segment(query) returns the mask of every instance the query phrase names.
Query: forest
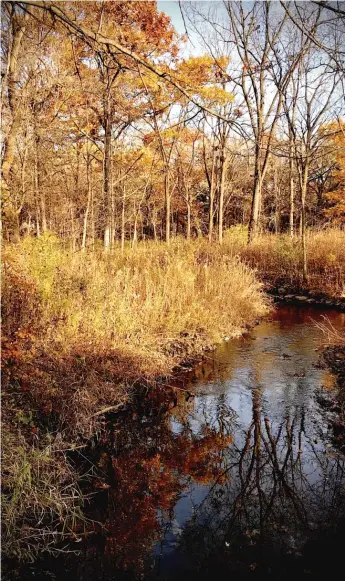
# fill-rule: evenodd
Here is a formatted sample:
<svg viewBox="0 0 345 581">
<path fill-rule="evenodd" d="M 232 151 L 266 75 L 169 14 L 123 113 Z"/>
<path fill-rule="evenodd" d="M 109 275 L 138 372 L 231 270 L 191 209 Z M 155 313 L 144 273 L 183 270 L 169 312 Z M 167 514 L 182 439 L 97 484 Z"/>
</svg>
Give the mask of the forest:
<svg viewBox="0 0 345 581">
<path fill-rule="evenodd" d="M 4 183 L 4 237 L 10 241 L 26 234 L 38 237 L 49 230 L 76 250 L 93 247 L 103 241 L 104 249 L 112 249 L 117 242 L 134 244 L 140 240 L 203 236 L 222 241 L 224 230 L 236 224 L 249 225 L 250 240 L 260 231 L 288 232 L 293 236 L 308 228 L 342 224 L 344 220 L 344 131 L 343 110 L 344 26 L 342 10 L 335 14 L 318 3 L 282 6 L 257 2 L 247 14 L 243 6 L 227 2 L 221 10 L 216 3 L 184 3 L 186 34 L 178 35 L 167 16 L 152 2 L 73 2 L 56 5 L 12 2 L 3 5 L 3 110 L 4 150 L 2 170 Z M 198 56 L 182 56 L 192 30 L 203 39 Z"/>
<path fill-rule="evenodd" d="M 62 553 L 69 544 L 95 533 L 95 525 L 85 508 L 90 489 L 102 488 L 103 451 L 91 469 L 73 454 L 104 444 L 120 413 L 136 408 L 138 394 L 149 393 L 151 410 L 168 409 L 185 388 L 171 387 L 177 371 L 191 367 L 218 345 L 241 335 L 274 312 L 274 300 L 287 300 L 345 310 L 345 6 L 343 2 L 241 1 L 173 1 L 95 0 L 91 1 L 5 0 L 1 4 L 1 76 L 2 303 L 3 551 L 9 563 L 31 561 L 46 552 Z M 177 468 L 193 474 L 196 482 L 212 481 L 214 454 L 229 448 L 234 438 L 205 431 L 204 448 L 181 437 L 187 456 L 184 460 L 176 442 L 164 461 Z M 340 347 L 343 365 L 344 337 L 325 317 L 318 327 Z M 132 473 L 137 451 L 131 449 L 117 461 Z M 155 485 L 158 489 L 159 460 L 153 461 L 149 453 L 145 471 L 157 470 Z M 172 503 L 177 494 L 176 481 L 164 506 Z M 119 428 L 119 441 L 130 440 L 125 428 Z M 345 412 L 343 408 L 340 422 L 345 435 Z M 150 504 L 151 519 L 156 509 Z"/>
</svg>

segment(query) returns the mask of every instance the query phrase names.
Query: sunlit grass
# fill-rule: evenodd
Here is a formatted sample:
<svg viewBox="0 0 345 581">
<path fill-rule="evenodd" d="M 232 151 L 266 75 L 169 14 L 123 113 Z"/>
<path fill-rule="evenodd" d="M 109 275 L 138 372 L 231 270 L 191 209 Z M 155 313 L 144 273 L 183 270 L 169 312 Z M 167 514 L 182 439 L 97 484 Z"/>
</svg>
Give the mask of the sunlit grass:
<svg viewBox="0 0 345 581">
<path fill-rule="evenodd" d="M 55 237 L 47 236 L 38 240 L 28 238 L 19 245 L 9 247 L 4 251 L 5 270 L 4 293 L 4 308 L 8 313 L 17 307 L 12 302 L 15 296 L 15 276 L 22 277 L 33 286 L 40 303 L 40 322 L 47 335 L 68 346 L 79 341 L 105 344 L 110 347 L 128 344 L 140 348 L 159 349 L 161 345 L 183 333 L 201 333 L 210 341 L 218 342 L 224 334 L 236 333 L 267 312 L 267 302 L 253 272 L 235 257 L 206 246 L 203 242 L 187 242 L 182 239 L 174 240 L 169 247 L 162 243 L 144 243 L 137 246 L 134 251 L 127 249 L 123 255 L 118 247 L 109 255 L 102 253 L 71 253 L 64 249 Z M 30 304 L 25 309 L 21 306 L 21 312 L 30 319 Z M 24 325 L 24 321 L 17 320 L 17 324 Z"/>
<path fill-rule="evenodd" d="M 292 238 L 286 234 L 263 234 L 259 236 L 248 246 L 246 242 L 246 229 L 236 228 L 228 230 L 225 237 L 224 251 L 232 256 L 238 256 L 247 264 L 256 269 L 260 279 L 274 286 L 280 285 L 289 288 L 304 290 L 317 294 L 325 294 L 331 297 L 345 297 L 345 231 L 334 228 L 318 231 L 307 231 L 307 258 L 308 278 L 307 282 L 303 280 L 303 257 L 301 243 L 298 236 Z"/>
</svg>

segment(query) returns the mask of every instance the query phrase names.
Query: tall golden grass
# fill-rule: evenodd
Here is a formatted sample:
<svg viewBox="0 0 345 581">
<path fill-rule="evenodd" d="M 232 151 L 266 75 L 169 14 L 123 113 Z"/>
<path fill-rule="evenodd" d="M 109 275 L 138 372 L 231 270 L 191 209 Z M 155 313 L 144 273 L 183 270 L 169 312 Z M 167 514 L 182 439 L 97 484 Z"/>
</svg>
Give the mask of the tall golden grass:
<svg viewBox="0 0 345 581">
<path fill-rule="evenodd" d="M 246 229 L 235 227 L 226 232 L 223 251 L 230 256 L 238 256 L 245 263 L 256 270 L 257 274 L 262 281 L 273 287 L 282 286 L 293 290 L 325 295 L 336 298 L 345 297 L 345 230 L 334 228 L 318 231 L 307 231 L 307 260 L 308 278 L 306 282 L 303 278 L 303 259 L 301 243 L 298 236 L 292 238 L 286 234 L 263 234 L 259 236 L 248 246 L 246 242 L 247 236 Z"/>
<path fill-rule="evenodd" d="M 4 264 L 3 305 L 5 334 L 13 332 L 13 326 L 23 326 L 30 323 L 30 317 L 36 319 L 35 306 L 31 309 L 24 295 L 22 304 L 18 305 L 18 285 L 22 279 L 35 291 L 32 295 L 40 310 L 39 317 L 45 340 L 53 339 L 67 348 L 80 343 L 115 347 L 129 345 L 139 350 L 160 350 L 183 334 L 201 334 L 209 344 L 219 341 L 223 336 L 237 333 L 267 312 L 267 302 L 260 285 L 252 271 L 235 257 L 222 252 L 216 252 L 202 243 L 174 240 L 168 247 L 163 243 L 142 243 L 133 251 L 129 249 L 123 254 L 117 249 L 109 255 L 99 252 L 85 254 L 66 251 L 54 236 L 49 235 L 36 239 L 27 238 L 20 244 L 7 247 L 3 254 Z"/>
</svg>

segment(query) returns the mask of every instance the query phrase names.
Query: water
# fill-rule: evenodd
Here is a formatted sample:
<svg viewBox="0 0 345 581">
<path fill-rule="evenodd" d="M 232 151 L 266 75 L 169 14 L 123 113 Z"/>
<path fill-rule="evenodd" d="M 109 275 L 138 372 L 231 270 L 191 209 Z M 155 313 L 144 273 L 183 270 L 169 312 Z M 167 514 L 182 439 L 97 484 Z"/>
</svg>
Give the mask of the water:
<svg viewBox="0 0 345 581">
<path fill-rule="evenodd" d="M 262 577 L 285 579 L 293 574 L 316 578 L 320 573 L 327 574 L 341 562 L 345 528 L 345 461 L 333 447 L 331 427 L 315 396 L 319 389 L 334 389 L 334 377 L 318 364 L 322 337 L 315 324 L 325 313 L 337 328 L 345 327 L 345 314 L 295 306 L 280 306 L 272 316 L 252 330 L 248 336 L 223 344 L 210 356 L 176 384 L 180 389 L 173 393 L 162 391 L 138 398 L 129 412 L 121 416 L 94 453 L 100 476 L 95 482 L 95 495 L 88 515 L 103 524 L 106 530 L 96 524 L 86 543 L 73 546 L 81 554 L 33 565 L 21 577 L 50 578 L 81 581 L 149 579 L 164 580 L 245 578 Z"/>
</svg>

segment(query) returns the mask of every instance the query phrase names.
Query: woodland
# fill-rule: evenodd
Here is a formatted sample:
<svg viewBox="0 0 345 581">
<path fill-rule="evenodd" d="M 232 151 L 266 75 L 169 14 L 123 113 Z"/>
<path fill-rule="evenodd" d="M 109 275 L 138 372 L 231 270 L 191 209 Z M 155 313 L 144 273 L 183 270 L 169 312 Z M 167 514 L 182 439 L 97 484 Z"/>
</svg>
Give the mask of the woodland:
<svg viewBox="0 0 345 581">
<path fill-rule="evenodd" d="M 158 378 L 168 378 L 181 362 L 191 362 L 225 338 L 237 336 L 272 310 L 271 293 L 295 293 L 316 301 L 345 301 L 345 7 L 343 2 L 276 2 L 270 1 L 174 2 L 181 23 L 179 33 L 164 9 L 164 2 L 107 0 L 58 2 L 25 0 L 1 2 L 2 146 L 1 176 L 2 204 L 3 516 L 3 547 L 6 557 L 27 560 L 73 539 L 91 526 L 83 514 L 85 499 L 79 465 L 71 463 L 70 451 L 86 447 L 91 438 L 101 437 L 107 413 L 126 408 L 137 386 L 152 386 Z M 211 463 L 197 474 L 201 482 L 212 469 Z"/>
<path fill-rule="evenodd" d="M 344 218 L 344 123 L 343 119 L 344 13 L 324 7 L 322 2 L 300 4 L 254 3 L 250 10 L 238 3 L 184 3 L 186 34 L 178 36 L 169 19 L 153 2 L 106 2 L 36 3 L 4 2 L 2 23 L 3 63 L 3 206 L 5 239 L 12 240 L 27 233 L 35 237 L 50 231 L 79 251 L 103 243 L 105 249 L 149 239 L 169 241 L 174 236 L 205 236 L 222 241 L 224 229 L 236 224 L 248 225 L 250 241 L 259 230 L 297 234 L 308 226 L 342 225 Z M 203 39 L 199 56 L 181 56 L 191 31 Z"/>
</svg>

